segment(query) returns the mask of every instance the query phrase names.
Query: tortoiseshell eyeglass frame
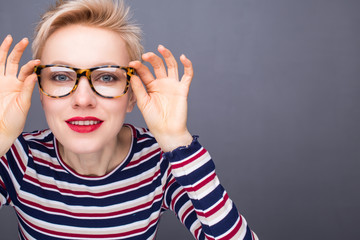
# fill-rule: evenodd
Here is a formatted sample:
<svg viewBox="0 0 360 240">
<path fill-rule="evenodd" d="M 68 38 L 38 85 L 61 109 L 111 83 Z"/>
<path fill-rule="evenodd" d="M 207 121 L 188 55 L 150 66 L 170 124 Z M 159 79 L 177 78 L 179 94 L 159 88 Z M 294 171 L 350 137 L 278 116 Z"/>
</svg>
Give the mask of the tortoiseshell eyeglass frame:
<svg viewBox="0 0 360 240">
<path fill-rule="evenodd" d="M 38 79 L 38 82 L 41 92 L 46 95 L 53 98 L 61 98 L 69 95 L 77 89 L 79 83 L 79 79 L 83 76 L 87 78 L 91 88 L 96 94 L 102 97 L 107 98 L 117 98 L 122 96 L 126 94 L 128 90 L 129 89 L 131 76 L 135 74 L 135 69 L 131 67 L 124 67 L 116 65 L 108 65 L 98 66 L 93 68 L 85 69 L 76 68 L 64 65 L 52 64 L 48 64 L 50 65 L 43 65 L 35 66 L 34 71 L 37 75 Z M 94 87 L 91 80 L 91 73 L 95 70 L 100 69 L 102 68 L 119 68 L 125 70 L 126 70 L 127 78 L 127 82 L 124 90 L 122 94 L 118 96 L 105 96 L 97 92 Z M 72 90 L 65 94 L 60 96 L 55 96 L 51 95 L 44 91 L 41 84 L 41 70 L 48 67 L 61 67 L 70 69 L 76 72 L 77 76 L 77 77 L 76 81 Z"/>
</svg>

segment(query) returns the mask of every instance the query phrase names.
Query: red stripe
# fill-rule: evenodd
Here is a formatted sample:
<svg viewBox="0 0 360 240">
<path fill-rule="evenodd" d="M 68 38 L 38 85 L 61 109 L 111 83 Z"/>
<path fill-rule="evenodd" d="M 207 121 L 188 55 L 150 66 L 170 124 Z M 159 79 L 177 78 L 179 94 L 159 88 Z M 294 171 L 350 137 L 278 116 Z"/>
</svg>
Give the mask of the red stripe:
<svg viewBox="0 0 360 240">
<path fill-rule="evenodd" d="M 130 124 L 123 124 L 125 125 L 129 127 L 130 127 L 131 131 L 132 129 L 132 134 L 135 139 L 137 138 L 137 132 L 134 126 Z"/>
<path fill-rule="evenodd" d="M 3 189 L 6 190 L 6 187 L 3 181 L 0 179 L 0 184 Z"/>
<path fill-rule="evenodd" d="M 242 225 L 242 218 L 240 214 L 239 216 L 239 220 L 237 224 L 234 229 L 225 236 L 221 238 L 218 239 L 220 240 L 227 240 L 233 238 L 239 231 Z"/>
<path fill-rule="evenodd" d="M 239 231 L 241 227 L 242 223 L 242 219 L 240 215 L 240 220 L 232 231 L 227 234 L 227 235 L 220 238 L 216 238 L 218 240 L 228 240 L 235 236 Z M 215 240 L 215 238 L 214 238 L 207 235 L 206 234 L 206 239 L 211 240 Z"/>
<path fill-rule="evenodd" d="M 189 187 L 186 188 L 187 191 L 197 191 L 203 187 L 207 184 L 212 181 L 216 178 L 216 174 L 214 171 L 210 176 L 205 179 L 197 184 L 197 185 Z"/>
<path fill-rule="evenodd" d="M 46 160 L 33 156 L 34 162 L 35 162 L 39 164 L 45 165 L 58 170 L 65 170 L 61 165 L 57 165 L 47 160 Z"/>
<path fill-rule="evenodd" d="M 163 189 L 164 194 L 167 188 L 168 189 L 175 181 L 175 180 L 173 177 L 168 183 L 166 186 L 164 184 Z M 162 206 L 164 207 L 162 208 L 169 209 L 169 205 L 168 207 L 167 204 L 166 200 L 164 200 Z"/>
<path fill-rule="evenodd" d="M 140 142 L 144 140 L 149 139 L 148 137 L 140 137 L 142 138 L 137 138 L 137 141 Z"/>
<path fill-rule="evenodd" d="M 167 185 L 168 185 L 168 189 L 175 181 L 176 183 L 176 179 L 174 178 L 172 178 Z"/>
<path fill-rule="evenodd" d="M 152 157 L 157 154 L 161 152 L 161 149 L 159 148 L 156 149 L 150 152 L 145 155 L 144 155 L 140 158 L 138 160 L 132 161 L 127 165 L 127 167 L 135 165 L 142 161 L 144 161 L 144 160 Z"/>
<path fill-rule="evenodd" d="M 16 158 L 14 159 L 18 160 L 16 162 L 20 164 L 20 167 L 23 173 L 24 172 L 26 171 L 26 167 L 23 163 L 23 159 L 20 156 L 15 146 L 16 145 L 12 145 L 12 147 L 11 148 L 14 153 Z"/>
<path fill-rule="evenodd" d="M 49 148 L 53 148 L 54 146 L 55 145 L 51 142 L 47 143 L 49 142 L 43 142 L 35 140 L 32 140 L 32 141 L 44 146 L 48 147 Z"/>
<path fill-rule="evenodd" d="M 183 167 L 188 164 L 189 164 L 194 161 L 198 159 L 203 155 L 208 152 L 203 148 L 201 151 L 194 156 L 184 161 L 183 161 L 176 163 L 172 163 L 172 168 L 175 169 Z"/>
<path fill-rule="evenodd" d="M 197 228 L 194 232 L 194 236 L 196 236 L 196 239 L 199 239 L 202 228 L 201 226 Z"/>
<path fill-rule="evenodd" d="M 22 237 L 27 240 L 28 239 L 25 235 L 22 229 L 22 227 L 20 227 L 18 228 Z"/>
<path fill-rule="evenodd" d="M 34 137 L 38 136 L 47 131 L 47 129 L 44 130 L 30 133 L 23 133 L 23 136 L 30 136 Z"/>
<path fill-rule="evenodd" d="M 115 217 L 119 215 L 126 214 L 128 214 L 132 212 L 135 212 L 141 209 L 144 209 L 152 205 L 156 201 L 162 198 L 162 194 L 159 194 L 154 197 L 151 201 L 129 208 L 107 213 L 81 213 L 73 212 L 62 209 L 47 207 L 41 204 L 22 198 L 18 195 L 18 199 L 25 204 L 35 208 L 38 208 L 51 213 L 48 214 L 55 213 L 63 214 L 75 217 L 89 217 L 94 218 L 111 217 Z"/>
<path fill-rule="evenodd" d="M 125 192 L 126 191 L 146 184 L 151 182 L 160 175 L 160 168 L 154 175 L 137 183 L 121 188 L 119 188 L 102 192 L 95 193 L 86 191 L 76 191 L 68 189 L 59 188 L 57 185 L 41 182 L 39 180 L 27 175 L 24 176 L 24 179 L 26 179 L 34 184 L 40 185 L 41 187 L 48 188 L 52 190 L 57 190 L 61 193 L 64 193 L 76 195 L 88 195 L 96 197 L 103 197 L 117 193 Z"/>
<path fill-rule="evenodd" d="M 225 206 L 226 202 L 229 198 L 228 194 L 225 194 L 221 202 L 218 204 L 212 209 L 208 211 L 204 212 L 198 212 L 197 210 L 197 214 L 202 217 L 206 217 L 207 218 L 213 215 L 220 210 Z"/>
<path fill-rule="evenodd" d="M 194 210 L 194 208 L 192 205 L 185 211 L 184 212 L 181 218 L 181 222 L 184 223 L 186 217 L 190 212 Z"/>
<path fill-rule="evenodd" d="M 179 198 L 185 193 L 185 190 L 183 189 L 182 188 L 180 192 L 178 192 L 178 193 L 172 200 L 171 205 L 171 209 L 175 209 L 174 206 L 176 202 L 178 199 Z"/>
<path fill-rule="evenodd" d="M 9 168 L 8 162 L 6 158 L 3 156 L 1 158 L 2 162 L 6 165 L 7 168 Z"/>
<path fill-rule="evenodd" d="M 147 227 L 140 228 L 126 232 L 115 233 L 111 234 L 83 234 L 73 233 L 61 232 L 52 230 L 45 228 L 39 227 L 38 225 L 34 224 L 27 220 L 19 213 L 18 214 L 21 218 L 26 224 L 39 231 L 54 235 L 61 237 L 85 238 L 93 239 L 104 238 L 117 238 L 127 236 L 131 236 L 131 235 L 140 233 L 145 231 L 153 225 L 158 221 L 158 218 L 155 219 L 148 223 Z"/>
</svg>

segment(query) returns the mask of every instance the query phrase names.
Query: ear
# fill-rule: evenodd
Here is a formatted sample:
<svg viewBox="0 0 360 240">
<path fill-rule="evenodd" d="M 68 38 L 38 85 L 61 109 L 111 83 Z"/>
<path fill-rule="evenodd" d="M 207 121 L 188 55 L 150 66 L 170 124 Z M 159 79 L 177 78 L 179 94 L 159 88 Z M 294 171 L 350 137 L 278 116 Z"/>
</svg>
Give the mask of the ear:
<svg viewBox="0 0 360 240">
<path fill-rule="evenodd" d="M 128 102 L 127 111 L 128 113 L 132 112 L 133 109 L 136 103 L 136 97 L 131 88 L 130 86 L 129 90 L 128 95 L 129 93 L 129 98 Z"/>
</svg>

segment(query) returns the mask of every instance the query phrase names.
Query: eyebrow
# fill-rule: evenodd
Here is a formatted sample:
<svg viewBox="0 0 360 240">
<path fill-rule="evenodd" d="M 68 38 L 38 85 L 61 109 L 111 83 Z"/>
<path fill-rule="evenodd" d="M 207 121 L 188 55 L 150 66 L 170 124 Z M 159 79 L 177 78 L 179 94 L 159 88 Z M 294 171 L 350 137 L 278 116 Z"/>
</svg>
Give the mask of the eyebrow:
<svg viewBox="0 0 360 240">
<path fill-rule="evenodd" d="M 54 61 L 49 64 L 64 65 L 72 67 L 78 68 L 78 66 L 69 63 L 64 61 Z M 98 67 L 98 66 L 113 65 L 120 65 L 114 62 L 101 62 L 99 63 L 98 63 L 92 66 L 89 66 L 89 68 Z M 120 66 L 122 66 L 121 64 Z"/>
</svg>

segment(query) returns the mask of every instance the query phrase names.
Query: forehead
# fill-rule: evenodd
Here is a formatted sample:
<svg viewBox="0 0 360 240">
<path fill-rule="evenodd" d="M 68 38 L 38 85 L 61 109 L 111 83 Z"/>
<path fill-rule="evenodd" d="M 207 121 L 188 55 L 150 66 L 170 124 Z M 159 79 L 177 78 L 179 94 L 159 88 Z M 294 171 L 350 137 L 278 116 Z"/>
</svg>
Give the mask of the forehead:
<svg viewBox="0 0 360 240">
<path fill-rule="evenodd" d="M 46 40 L 41 57 L 42 64 L 65 63 L 75 67 L 87 68 L 111 63 L 126 66 L 129 62 L 129 57 L 125 43 L 120 34 L 110 30 L 88 26 L 78 25 L 72 25 L 63 27 L 57 30 Z"/>
</svg>

